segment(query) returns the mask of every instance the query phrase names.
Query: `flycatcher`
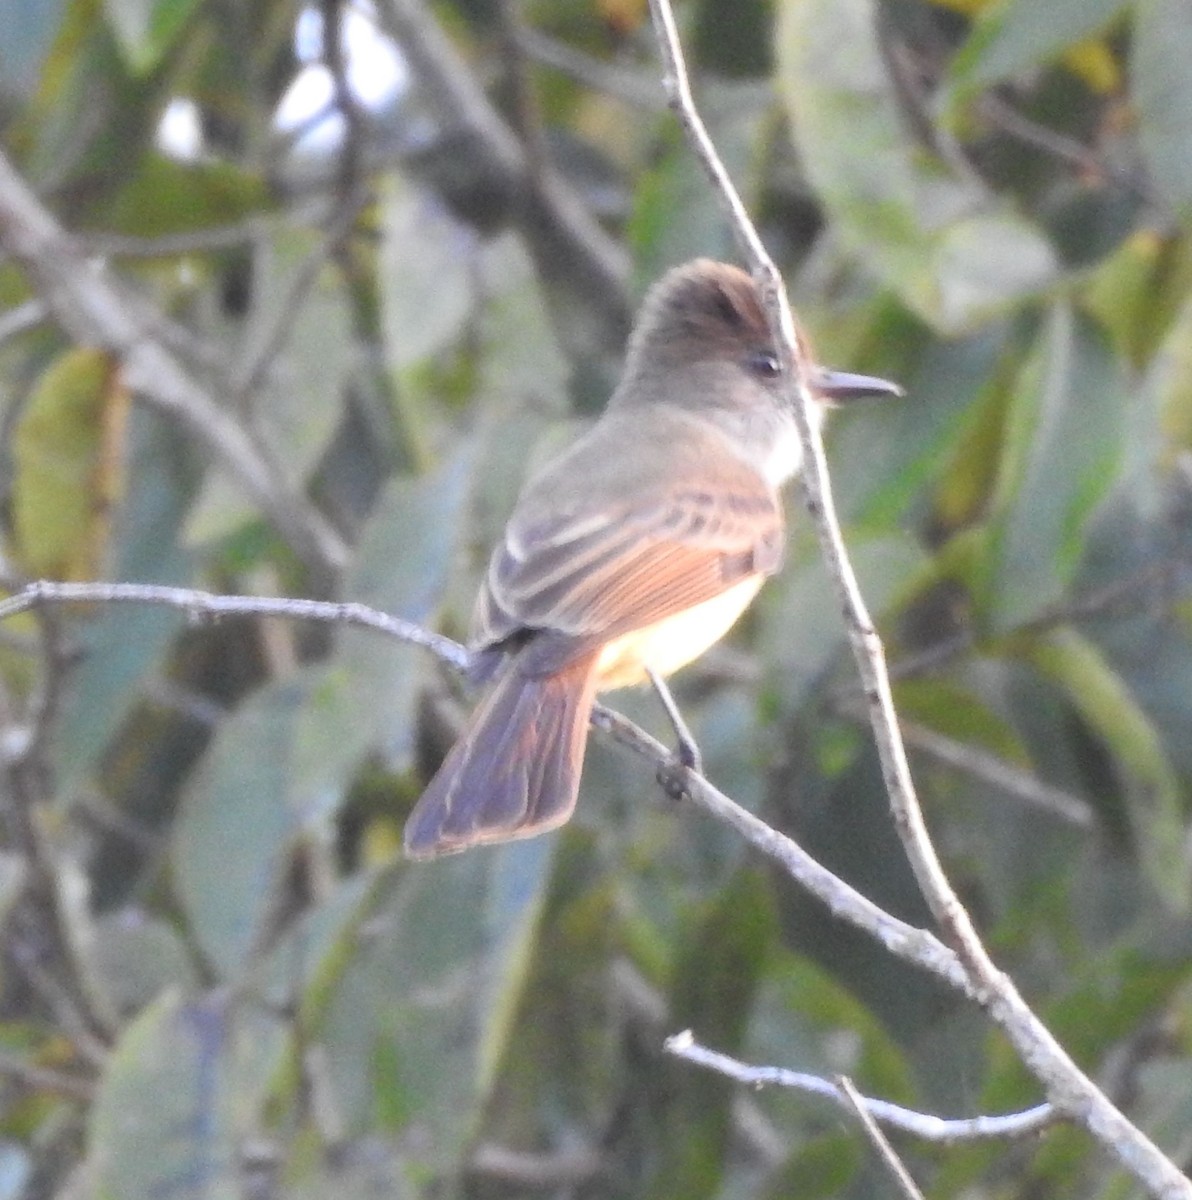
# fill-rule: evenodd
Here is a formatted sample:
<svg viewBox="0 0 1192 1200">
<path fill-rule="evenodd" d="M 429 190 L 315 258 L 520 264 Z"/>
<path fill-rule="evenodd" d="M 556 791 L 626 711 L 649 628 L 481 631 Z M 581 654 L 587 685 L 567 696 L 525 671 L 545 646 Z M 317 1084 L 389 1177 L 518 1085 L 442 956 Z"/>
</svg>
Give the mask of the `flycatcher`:
<svg viewBox="0 0 1192 1200">
<path fill-rule="evenodd" d="M 662 677 L 694 659 L 723 636 L 782 562 L 785 537 L 780 488 L 801 466 L 801 446 L 760 298 L 749 275 L 734 266 L 699 259 L 669 272 L 648 294 L 629 343 L 623 377 L 598 423 L 526 485 L 490 562 L 472 620 L 473 677 L 492 686 L 417 804 L 404 828 L 407 855 L 423 858 L 544 832 L 568 820 L 575 805 L 595 694 L 645 681 L 649 668 Z M 856 397 L 898 395 L 901 389 L 883 380 L 808 366 L 819 420 L 826 404 Z"/>
</svg>

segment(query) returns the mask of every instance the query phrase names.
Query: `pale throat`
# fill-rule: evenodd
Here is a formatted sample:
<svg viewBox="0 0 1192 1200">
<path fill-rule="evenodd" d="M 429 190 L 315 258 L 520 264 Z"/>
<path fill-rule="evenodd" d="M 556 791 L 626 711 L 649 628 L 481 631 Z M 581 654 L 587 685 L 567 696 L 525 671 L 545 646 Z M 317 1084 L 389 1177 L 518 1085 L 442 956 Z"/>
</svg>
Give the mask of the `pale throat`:
<svg viewBox="0 0 1192 1200">
<path fill-rule="evenodd" d="M 782 422 L 773 439 L 772 445 L 764 461 L 763 473 L 770 484 L 777 487 L 784 483 L 797 473 L 802 464 L 803 450 L 793 419 L 787 419 Z M 818 418 L 818 412 L 815 412 L 812 419 Z"/>
</svg>

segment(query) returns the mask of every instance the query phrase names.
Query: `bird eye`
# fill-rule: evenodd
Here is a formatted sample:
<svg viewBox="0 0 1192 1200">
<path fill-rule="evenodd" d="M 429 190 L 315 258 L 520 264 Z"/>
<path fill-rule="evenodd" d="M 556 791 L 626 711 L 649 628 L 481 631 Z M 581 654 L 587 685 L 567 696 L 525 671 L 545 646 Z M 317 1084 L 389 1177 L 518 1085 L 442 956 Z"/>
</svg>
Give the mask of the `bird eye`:
<svg viewBox="0 0 1192 1200">
<path fill-rule="evenodd" d="M 756 376 L 763 379 L 775 379 L 781 374 L 781 366 L 777 356 L 772 351 L 766 350 L 751 352 L 747 362 L 747 368 Z"/>
</svg>

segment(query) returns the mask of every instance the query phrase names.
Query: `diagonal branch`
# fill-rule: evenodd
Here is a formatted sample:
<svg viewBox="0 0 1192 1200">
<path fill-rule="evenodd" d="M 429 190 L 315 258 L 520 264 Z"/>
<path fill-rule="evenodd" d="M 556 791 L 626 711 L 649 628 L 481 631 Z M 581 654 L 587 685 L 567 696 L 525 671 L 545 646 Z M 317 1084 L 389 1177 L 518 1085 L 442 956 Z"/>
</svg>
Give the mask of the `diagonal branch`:
<svg viewBox="0 0 1192 1200">
<path fill-rule="evenodd" d="M 837 1077 L 836 1083 L 840 1094 L 849 1109 L 858 1120 L 871 1146 L 906 1200 L 924 1200 L 923 1194 L 867 1108 L 864 1099 L 847 1076 L 842 1075 Z"/>
<path fill-rule="evenodd" d="M 512 198 L 519 225 L 539 272 L 546 282 L 560 282 L 573 294 L 585 296 L 609 343 L 621 344 L 629 323 L 629 306 L 626 284 L 630 266 L 623 249 L 606 233 L 570 187 L 553 172 L 533 162 L 517 136 L 488 99 L 469 68 L 439 26 L 429 6 L 417 0 L 384 0 L 376 6 L 381 23 L 400 45 L 450 135 L 463 135 L 471 170 L 487 182 L 486 190 Z"/>
<path fill-rule="evenodd" d="M 347 547 L 310 500 L 294 485 L 229 411 L 222 407 L 161 336 L 155 334 L 155 314 L 141 305 L 102 265 L 87 259 L 20 177 L 6 157 L 0 154 L 0 244 L 26 271 L 45 304 L 64 330 L 79 343 L 104 349 L 120 360 L 126 384 L 145 402 L 172 415 L 251 496 L 297 555 L 324 580 L 332 578 L 345 563 Z"/>
<path fill-rule="evenodd" d="M 979 1003 L 1006 1034 L 1027 1067 L 1046 1087 L 1050 1100 L 1064 1115 L 1085 1127 L 1154 1196 L 1170 1200 L 1192 1199 L 1192 1184 L 1142 1131 L 1135 1127 L 1076 1065 L 1022 998 L 1012 981 L 995 966 L 945 874 L 929 836 L 913 784 L 893 702 L 884 648 L 865 603 L 842 538 L 818 425 L 809 418 L 812 401 L 805 375 L 795 353 L 794 322 L 779 272 L 769 256 L 703 124 L 693 100 L 670 0 L 649 0 L 665 69 L 664 85 L 675 113 L 729 212 L 735 232 L 759 282 L 782 367 L 791 383 L 796 421 L 803 449 L 802 483 L 817 535 L 841 604 L 867 702 L 895 824 L 921 890 L 947 942 L 955 948 Z"/>
</svg>

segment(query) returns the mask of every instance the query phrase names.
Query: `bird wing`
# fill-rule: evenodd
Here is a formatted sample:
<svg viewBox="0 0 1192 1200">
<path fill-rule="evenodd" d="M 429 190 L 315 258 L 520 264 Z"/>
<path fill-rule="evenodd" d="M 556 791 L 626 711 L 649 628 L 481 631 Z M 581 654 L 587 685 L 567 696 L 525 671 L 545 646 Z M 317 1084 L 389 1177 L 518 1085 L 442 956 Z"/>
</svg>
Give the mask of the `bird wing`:
<svg viewBox="0 0 1192 1200">
<path fill-rule="evenodd" d="M 737 476 L 721 485 L 682 488 L 599 509 L 581 503 L 529 523 L 516 512 L 492 558 L 473 621 L 473 641 L 481 647 L 492 647 L 531 630 L 563 636 L 550 639 L 550 670 L 591 646 L 655 623 L 723 593 L 750 576 L 773 574 L 782 563 L 783 521 L 779 499 L 764 480 Z"/>
</svg>

